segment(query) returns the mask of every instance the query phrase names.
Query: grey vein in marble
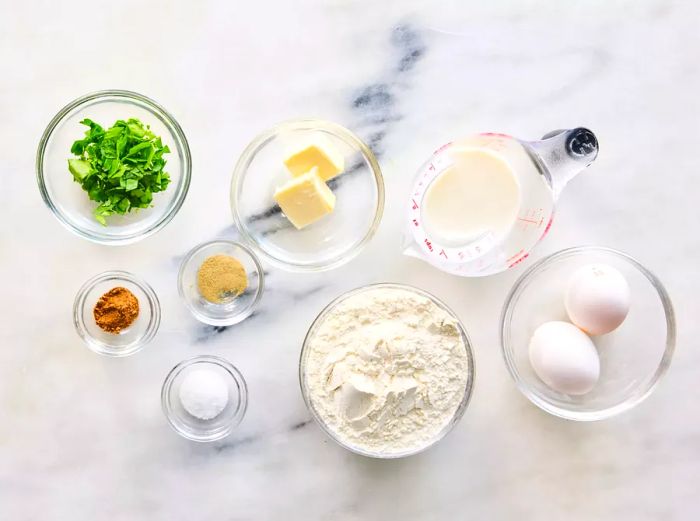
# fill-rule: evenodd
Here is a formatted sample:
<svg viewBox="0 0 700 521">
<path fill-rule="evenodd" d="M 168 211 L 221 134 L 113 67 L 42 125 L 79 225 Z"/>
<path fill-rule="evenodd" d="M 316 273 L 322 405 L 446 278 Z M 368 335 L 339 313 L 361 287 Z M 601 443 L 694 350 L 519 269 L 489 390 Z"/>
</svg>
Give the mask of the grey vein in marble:
<svg viewBox="0 0 700 521">
<path fill-rule="evenodd" d="M 357 115 L 361 134 L 365 136 L 365 141 L 379 159 L 384 154 L 383 143 L 392 126 L 400 122 L 404 116 L 397 110 L 398 98 L 404 89 L 411 88 L 407 85 L 406 75 L 414 69 L 427 52 L 427 47 L 419 30 L 412 25 L 404 24 L 394 27 L 390 39 L 393 51 L 398 53 L 398 57 L 386 67 L 385 76 L 377 81 L 360 88 L 352 101 L 352 107 Z"/>
</svg>

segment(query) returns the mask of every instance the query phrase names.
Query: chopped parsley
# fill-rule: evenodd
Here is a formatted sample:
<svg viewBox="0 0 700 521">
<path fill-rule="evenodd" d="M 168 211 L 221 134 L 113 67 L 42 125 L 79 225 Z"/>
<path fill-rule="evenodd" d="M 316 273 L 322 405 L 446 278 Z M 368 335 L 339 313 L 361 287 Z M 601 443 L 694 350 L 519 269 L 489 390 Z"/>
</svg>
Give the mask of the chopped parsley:
<svg viewBox="0 0 700 521">
<path fill-rule="evenodd" d="M 153 194 L 166 190 L 170 182 L 170 177 L 164 170 L 167 161 L 162 157 L 170 151 L 167 145 L 163 145 L 161 138 L 154 135 L 147 126 L 137 119 L 132 118 L 127 120 L 118 120 L 107 131 L 90 119 L 84 119 L 80 123 L 89 127 L 84 138 L 73 143 L 70 151 L 78 158 L 68 159 L 68 168 L 74 179 L 87 193 L 91 200 L 100 203 L 94 210 L 94 218 L 103 225 L 107 225 L 105 217 L 116 214 L 125 214 L 135 209 L 148 207 L 152 204 Z"/>
</svg>

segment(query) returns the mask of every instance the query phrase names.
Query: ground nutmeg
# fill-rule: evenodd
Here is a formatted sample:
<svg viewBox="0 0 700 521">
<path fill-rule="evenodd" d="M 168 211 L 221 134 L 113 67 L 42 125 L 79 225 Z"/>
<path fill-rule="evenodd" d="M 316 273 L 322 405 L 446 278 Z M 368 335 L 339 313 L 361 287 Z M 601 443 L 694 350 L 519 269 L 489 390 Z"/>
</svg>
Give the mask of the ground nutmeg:
<svg viewBox="0 0 700 521">
<path fill-rule="evenodd" d="M 93 311 L 96 324 L 103 330 L 109 333 L 116 334 L 120 333 L 123 329 L 127 328 L 137 319 L 139 312 L 139 302 L 136 296 L 126 288 L 122 287 L 115 287 L 102 295 L 96 304 Z"/>
</svg>

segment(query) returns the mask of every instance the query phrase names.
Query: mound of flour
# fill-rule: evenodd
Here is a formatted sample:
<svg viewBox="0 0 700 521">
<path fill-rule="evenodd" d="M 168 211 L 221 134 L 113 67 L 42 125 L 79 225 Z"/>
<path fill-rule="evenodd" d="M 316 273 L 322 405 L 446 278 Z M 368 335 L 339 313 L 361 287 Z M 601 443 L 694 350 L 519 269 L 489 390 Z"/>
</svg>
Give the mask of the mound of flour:
<svg viewBox="0 0 700 521">
<path fill-rule="evenodd" d="M 363 291 L 344 299 L 324 317 L 309 341 L 304 372 L 310 400 L 317 413 L 337 436 L 346 443 L 369 452 L 386 454 L 401 453 L 423 448 L 441 434 L 462 402 L 469 375 L 469 361 L 465 344 L 454 317 L 428 298 L 401 288 L 377 286 Z"/>
</svg>

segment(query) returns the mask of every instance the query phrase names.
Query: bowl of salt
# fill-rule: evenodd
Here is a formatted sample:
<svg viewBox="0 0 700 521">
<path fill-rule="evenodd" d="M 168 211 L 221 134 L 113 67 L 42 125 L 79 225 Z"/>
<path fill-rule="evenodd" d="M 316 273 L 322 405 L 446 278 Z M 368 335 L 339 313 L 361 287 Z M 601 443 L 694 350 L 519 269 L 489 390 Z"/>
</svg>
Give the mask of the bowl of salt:
<svg viewBox="0 0 700 521">
<path fill-rule="evenodd" d="M 227 437 L 242 420 L 247 408 L 247 386 L 243 377 L 236 367 L 223 358 L 207 355 L 192 358 L 181 362 L 174 367 L 167 376 L 162 387 L 161 398 L 163 411 L 170 426 L 180 435 L 190 440 L 200 442 L 211 442 Z"/>
</svg>

